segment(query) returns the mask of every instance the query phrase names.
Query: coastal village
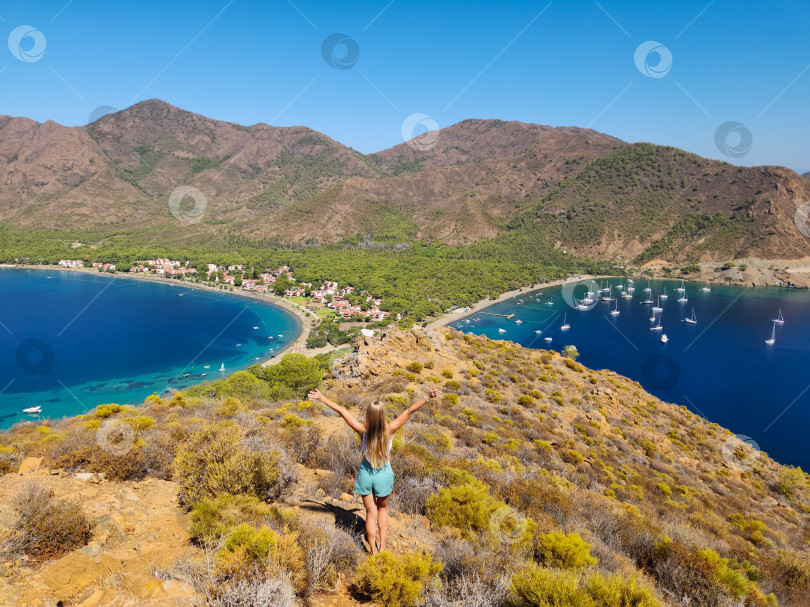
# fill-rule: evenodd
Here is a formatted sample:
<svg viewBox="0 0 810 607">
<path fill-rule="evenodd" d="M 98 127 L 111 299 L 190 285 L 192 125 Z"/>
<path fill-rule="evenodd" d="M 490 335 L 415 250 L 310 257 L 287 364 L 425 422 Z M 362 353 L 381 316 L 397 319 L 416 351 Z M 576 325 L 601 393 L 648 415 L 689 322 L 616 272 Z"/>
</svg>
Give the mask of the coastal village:
<svg viewBox="0 0 810 607">
<path fill-rule="evenodd" d="M 273 293 L 290 297 L 302 297 L 311 298 L 313 302 L 334 311 L 341 319 L 361 319 L 376 322 L 382 321 L 390 316 L 390 312 L 381 309 L 383 300 L 366 293 L 359 293 L 360 298 L 355 296 L 355 287 L 351 285 L 340 286 L 337 282 L 327 280 L 317 287 L 311 283 L 296 281 L 292 270 L 286 265 L 279 266 L 274 270 L 269 268 L 261 272 L 256 269 L 241 265 L 219 266 L 212 263 L 207 264 L 202 272 L 185 262 L 163 258 L 136 260 L 128 271 L 132 273 L 148 274 L 173 279 L 197 278 L 210 283 L 225 285 L 231 288 L 253 293 Z M 79 269 L 86 267 L 83 260 L 60 259 L 58 263 L 59 267 Z M 99 271 L 116 272 L 116 263 L 93 262 L 91 266 Z M 282 294 L 272 287 L 280 278 L 284 279 L 287 285 Z"/>
</svg>

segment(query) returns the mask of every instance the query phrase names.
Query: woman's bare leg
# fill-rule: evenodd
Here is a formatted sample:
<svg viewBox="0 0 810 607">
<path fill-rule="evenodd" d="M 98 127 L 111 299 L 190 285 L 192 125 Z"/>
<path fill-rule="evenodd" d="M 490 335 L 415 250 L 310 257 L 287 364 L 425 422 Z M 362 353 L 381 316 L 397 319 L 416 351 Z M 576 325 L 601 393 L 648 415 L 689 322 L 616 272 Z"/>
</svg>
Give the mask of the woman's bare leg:
<svg viewBox="0 0 810 607">
<path fill-rule="evenodd" d="M 375 503 L 377 510 L 377 518 L 380 535 L 380 545 L 379 549 L 381 552 L 386 550 L 386 544 L 388 528 L 388 502 L 390 495 L 383 497 L 375 497 Z"/>
<path fill-rule="evenodd" d="M 365 522 L 366 536 L 373 555 L 377 553 L 376 540 L 376 533 L 378 522 L 378 509 L 375 503 L 375 498 L 372 494 L 362 496 L 366 512 L 366 518 Z M 387 521 L 387 511 L 386 513 L 386 523 Z"/>
</svg>

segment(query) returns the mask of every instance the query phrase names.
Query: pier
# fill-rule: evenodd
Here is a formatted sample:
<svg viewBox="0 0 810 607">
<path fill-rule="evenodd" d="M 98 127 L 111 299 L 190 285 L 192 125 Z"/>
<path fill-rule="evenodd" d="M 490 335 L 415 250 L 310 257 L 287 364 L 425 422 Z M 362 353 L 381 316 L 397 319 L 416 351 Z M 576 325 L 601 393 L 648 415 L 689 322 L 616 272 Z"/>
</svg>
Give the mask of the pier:
<svg viewBox="0 0 810 607">
<path fill-rule="evenodd" d="M 496 316 L 503 317 L 507 319 L 511 319 L 516 315 L 512 314 L 507 315 L 503 314 L 500 314 L 488 312 L 481 312 L 478 314 L 483 314 Z"/>
</svg>

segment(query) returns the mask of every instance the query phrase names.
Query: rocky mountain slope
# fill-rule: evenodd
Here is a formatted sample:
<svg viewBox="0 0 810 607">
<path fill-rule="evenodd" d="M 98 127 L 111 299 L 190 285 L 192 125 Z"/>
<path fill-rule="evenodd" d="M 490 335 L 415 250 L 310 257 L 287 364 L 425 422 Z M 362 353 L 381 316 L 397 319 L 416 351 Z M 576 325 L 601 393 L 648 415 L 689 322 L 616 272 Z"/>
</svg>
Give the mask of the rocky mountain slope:
<svg viewBox="0 0 810 607">
<path fill-rule="evenodd" d="M 801 606 L 810 590 L 810 478 L 799 469 L 781 465 L 719 426 L 645 393 L 637 384 L 612 372 L 588 370 L 571 358 L 447 330 L 390 330 L 379 336 L 359 340 L 356 352 L 332 365 L 322 382 L 307 359 L 293 354 L 278 372 L 259 368 L 165 399 L 150 397 L 140 408 L 105 405 L 79 418 L 20 424 L 0 437 L 0 459 L 8 473 L 0 479 L 0 545 L 3 551 L 0 596 L 8 605 L 102 605 L 243 604 L 260 596 L 275 605 L 472 605 L 707 606 Z M 335 414 L 321 406 L 292 399 L 274 402 L 265 396 L 280 383 L 300 395 L 315 384 L 359 417 L 370 398 L 383 399 L 393 417 L 433 385 L 443 385 L 444 397 L 417 412 L 395 439 L 391 462 L 396 475 L 389 549 L 398 558 L 362 556 L 363 508 L 351 494 L 359 458 L 358 445 Z M 39 509 L 31 504 L 30 480 L 40 482 L 40 502 L 63 498 L 45 531 L 37 526 Z M 79 538 L 62 531 L 77 526 L 76 506 L 90 521 Z"/>
<path fill-rule="evenodd" d="M 0 205 L 0 222 L 11 229 L 92 229 L 99 235 L 125 233 L 142 227 L 171 226 L 164 237 L 204 243 L 206 235 L 225 232 L 257 242 L 324 244 L 363 234 L 388 241 L 422 239 L 458 244 L 520 232 L 586 254 L 627 260 L 668 254 L 674 261 L 724 258 L 746 255 L 768 258 L 797 258 L 805 256 L 810 240 L 792 224 L 796 208 L 810 198 L 810 182 L 782 167 L 739 168 L 665 147 L 642 144 L 631 145 L 593 130 L 487 120 L 467 120 L 375 154 L 363 155 L 307 127 L 241 126 L 190 113 L 158 100 L 149 100 L 102 118 L 85 127 L 64 127 L 52 122 L 40 124 L 24 118 L 0 117 Z M 168 210 L 169 195 L 179 186 L 197 187 L 207 200 L 203 220 L 190 226 L 179 225 Z"/>
</svg>

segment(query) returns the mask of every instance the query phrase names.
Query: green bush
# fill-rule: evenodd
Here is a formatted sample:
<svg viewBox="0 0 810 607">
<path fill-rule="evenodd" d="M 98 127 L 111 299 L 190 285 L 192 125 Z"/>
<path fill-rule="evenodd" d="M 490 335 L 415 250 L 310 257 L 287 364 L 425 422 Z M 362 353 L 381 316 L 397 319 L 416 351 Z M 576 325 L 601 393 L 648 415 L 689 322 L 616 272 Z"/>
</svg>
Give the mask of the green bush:
<svg viewBox="0 0 810 607">
<path fill-rule="evenodd" d="M 537 535 L 534 557 L 542 564 L 549 567 L 573 570 L 596 564 L 598 560 L 590 554 L 590 545 L 583 540 L 581 536 L 575 533 L 566 534 L 563 530 L 555 530 L 549 533 Z"/>
<path fill-rule="evenodd" d="M 195 503 L 189 515 L 191 536 L 198 540 L 217 540 L 225 537 L 235 528 L 241 524 L 247 524 L 258 527 L 265 524 L 269 519 L 284 520 L 276 508 L 265 503 L 253 496 L 222 494 L 213 499 L 208 499 Z"/>
<path fill-rule="evenodd" d="M 511 595 L 507 605 L 511 607 L 596 607 L 594 602 L 580 586 L 579 581 L 575 573 L 568 571 L 545 569 L 532 562 L 528 567 L 520 571 L 513 576 L 511 584 Z"/>
<path fill-rule="evenodd" d="M 486 400 L 493 403 L 498 403 L 502 402 L 503 398 L 501 393 L 493 389 L 488 389 L 486 393 Z"/>
<path fill-rule="evenodd" d="M 416 552 L 394 556 L 389 551 L 372 556 L 358 566 L 355 582 L 359 590 L 379 604 L 388 607 L 414 607 L 420 604 L 425 590 L 433 583 L 438 583 L 438 575 L 442 569 L 441 562 L 434 562 L 430 554 Z"/>
<path fill-rule="evenodd" d="M 413 361 L 406 366 L 407 370 L 411 372 L 416 374 L 421 373 L 424 367 L 422 363 L 417 361 Z"/>
<path fill-rule="evenodd" d="M 651 586 L 635 577 L 627 577 L 620 574 L 604 575 L 598 572 L 592 572 L 586 575 L 578 575 L 571 571 L 556 569 L 546 569 L 532 562 L 530 565 L 513 576 L 507 606 L 512 607 L 664 607 Z"/>
<path fill-rule="evenodd" d="M 426 505 L 426 512 L 431 524 L 439 528 L 444 527 L 450 527 L 460 530 L 469 537 L 473 537 L 478 533 L 489 529 L 490 520 L 494 512 L 505 505 L 490 495 L 489 488 L 482 482 L 470 476 L 467 481 L 444 488 L 429 496 Z"/>
<path fill-rule="evenodd" d="M 214 425 L 208 425 L 203 430 L 192 435 L 188 441 L 181 446 L 175 459 L 175 469 L 180 487 L 180 501 L 185 504 L 190 504 L 206 499 L 212 499 L 223 493 L 254 495 L 261 499 L 269 499 L 276 496 L 276 482 L 279 478 L 279 451 L 254 449 L 241 444 L 242 435 L 240 427 L 226 420 Z"/>
<path fill-rule="evenodd" d="M 586 591 L 599 607 L 663 607 L 663 604 L 657 596 L 653 587 L 647 583 L 635 577 L 618 574 L 606 575 L 596 572 L 587 576 L 583 585 Z"/>
</svg>

